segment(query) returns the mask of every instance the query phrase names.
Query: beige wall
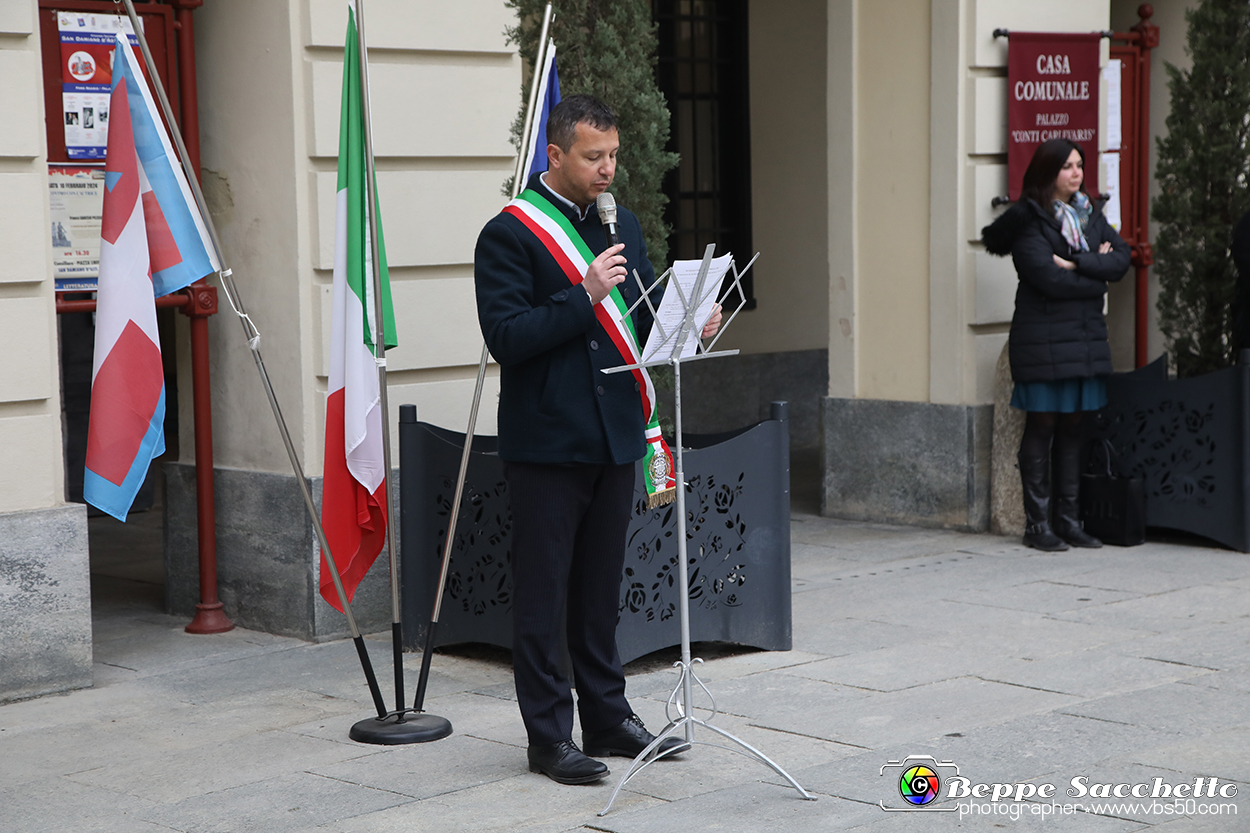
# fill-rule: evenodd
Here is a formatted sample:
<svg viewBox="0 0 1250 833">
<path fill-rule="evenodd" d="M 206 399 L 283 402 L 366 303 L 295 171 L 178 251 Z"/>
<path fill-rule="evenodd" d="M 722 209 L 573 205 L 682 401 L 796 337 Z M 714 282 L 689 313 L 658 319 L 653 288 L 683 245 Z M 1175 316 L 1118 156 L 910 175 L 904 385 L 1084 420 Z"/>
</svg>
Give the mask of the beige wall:
<svg viewBox="0 0 1250 833">
<path fill-rule="evenodd" d="M 828 346 L 828 309 L 821 301 L 825 296 L 829 277 L 826 150 L 827 140 L 824 102 L 826 94 L 826 0 L 780 0 L 749 6 L 751 179 L 754 247 L 761 255 L 754 268 L 757 309 L 741 313 L 719 346 L 736 347 L 748 353 L 818 349 Z M 753 253 L 735 252 L 741 264 L 747 263 Z"/>
<path fill-rule="evenodd" d="M 53 507 L 65 502 L 55 310 L 51 260 L 42 78 L 35 0 L 8 0 L 0 5 L 0 111 L 6 123 L 0 135 L 0 275 L 0 354 L 5 360 L 0 382 L 0 513 Z"/>
<path fill-rule="evenodd" d="M 859 3 L 856 24 L 858 46 L 856 126 L 858 152 L 856 156 L 858 361 L 857 397 L 925 402 L 929 397 L 929 49 L 930 27 L 928 0 L 875 0 Z"/>
<path fill-rule="evenodd" d="M 203 155 L 206 183 L 223 244 L 250 313 L 264 335 L 262 351 L 284 413 L 309 475 L 321 473 L 333 252 L 334 203 L 346 4 L 340 0 L 295 0 L 260 4 L 239 0 L 219 0 L 196 13 Z M 520 62 L 502 34 L 514 18 L 501 0 L 474 0 L 451 5 L 430 0 L 373 0 L 367 6 L 374 144 L 400 346 L 387 356 L 393 446 L 400 404 L 416 403 L 420 419 L 462 431 L 466 425 L 481 347 L 472 290 L 473 247 L 478 230 L 503 204 L 500 188 L 515 163 L 507 132 L 518 105 Z M 282 473 L 290 469 L 250 355 L 223 298 L 223 313 L 212 320 L 216 464 Z M 494 433 L 497 375 L 492 366 L 478 424 L 481 433 Z M 189 433 L 182 444 L 184 460 L 192 459 Z"/>
<path fill-rule="evenodd" d="M 827 200 L 829 269 L 828 304 L 829 337 L 828 350 L 829 372 L 829 396 L 854 399 L 858 390 L 857 331 L 857 239 L 858 217 L 856 164 L 858 132 L 856 128 L 858 57 L 857 18 L 858 0 L 827 0 L 827 49 L 825 114 L 828 140 L 827 163 L 829 186 Z"/>
</svg>

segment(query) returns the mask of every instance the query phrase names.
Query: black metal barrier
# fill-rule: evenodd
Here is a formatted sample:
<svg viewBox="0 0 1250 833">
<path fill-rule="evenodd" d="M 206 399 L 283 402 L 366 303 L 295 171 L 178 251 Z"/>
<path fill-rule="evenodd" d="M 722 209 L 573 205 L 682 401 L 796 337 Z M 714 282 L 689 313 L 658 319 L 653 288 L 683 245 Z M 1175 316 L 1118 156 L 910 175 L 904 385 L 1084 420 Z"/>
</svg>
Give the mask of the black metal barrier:
<svg viewBox="0 0 1250 833">
<path fill-rule="evenodd" d="M 1146 525 L 1193 532 L 1237 550 L 1250 552 L 1250 365 L 1245 364 L 1187 379 L 1168 379 L 1166 355 L 1134 372 L 1112 374 L 1107 383 L 1108 405 L 1094 434 L 1110 440 L 1118 456 L 1116 461 L 1121 475 L 1142 478 L 1146 489 Z"/>
<path fill-rule="evenodd" d="M 786 402 L 774 402 L 770 419 L 733 432 L 715 435 L 685 435 L 686 498 L 692 641 L 721 641 L 771 650 L 791 649 L 789 431 Z M 511 648 L 510 508 L 495 436 L 474 437 L 435 645 L 478 642 Z M 465 435 L 417 421 L 415 405 L 402 405 L 399 424 L 402 616 L 406 650 L 422 650 L 431 612 Z M 648 511 L 639 463 L 621 587 L 617 641 L 623 662 L 681 643 L 677 610 L 678 522 L 675 503 Z"/>
</svg>

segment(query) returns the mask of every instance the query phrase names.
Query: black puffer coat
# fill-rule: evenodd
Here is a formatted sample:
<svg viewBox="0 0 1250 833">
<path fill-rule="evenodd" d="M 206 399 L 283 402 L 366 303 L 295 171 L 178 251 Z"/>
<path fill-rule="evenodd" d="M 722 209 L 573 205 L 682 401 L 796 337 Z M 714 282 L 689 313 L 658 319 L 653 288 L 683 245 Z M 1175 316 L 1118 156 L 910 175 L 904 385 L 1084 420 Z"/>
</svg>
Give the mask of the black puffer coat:
<svg viewBox="0 0 1250 833">
<path fill-rule="evenodd" d="M 982 241 L 990 253 L 1002 256 L 1011 253 L 1019 280 L 1009 338 L 1009 361 L 1014 382 L 1051 381 L 1111 374 L 1112 370 L 1106 323 L 1102 312 L 1108 283 L 1121 279 L 1130 266 L 1130 249 L 1104 217 L 1096 202 L 1084 233 L 1091 251 L 1075 253 L 1062 236 L 1062 224 L 1033 200 L 1023 200 L 1015 204 L 982 231 Z M 1077 264 L 1075 270 L 1066 270 L 1054 262 L 1053 254 Z M 1112 244 L 1112 251 L 1103 255 L 1096 251 L 1105 240 Z"/>
</svg>

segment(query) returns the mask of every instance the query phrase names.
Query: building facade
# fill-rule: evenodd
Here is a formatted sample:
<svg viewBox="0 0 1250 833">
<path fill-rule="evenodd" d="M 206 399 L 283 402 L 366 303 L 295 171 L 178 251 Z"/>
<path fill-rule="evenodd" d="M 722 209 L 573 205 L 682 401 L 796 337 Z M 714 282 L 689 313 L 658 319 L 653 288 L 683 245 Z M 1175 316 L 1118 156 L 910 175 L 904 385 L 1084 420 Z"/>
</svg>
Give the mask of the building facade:
<svg viewBox="0 0 1250 833">
<path fill-rule="evenodd" d="M 760 419 L 773 399 L 790 400 L 795 456 L 820 467 L 827 515 L 979 530 L 988 528 L 995 366 L 1006 341 L 1015 281 L 1009 262 L 989 259 L 976 241 L 1006 183 L 1006 43 L 993 30 L 1124 30 L 1137 22 L 1136 4 L 1117 0 L 719 0 L 744 19 L 748 120 L 750 241 L 761 254 L 753 282 L 754 308 L 743 311 L 722 343 L 743 353 L 690 373 L 693 430 L 716 431 Z M 194 11 L 202 183 L 236 281 L 262 337 L 261 347 L 297 452 L 316 488 L 322 464 L 340 86 L 347 11 L 343 0 L 207 0 Z M 461 432 L 467 421 L 481 347 L 473 299 L 472 260 L 477 230 L 503 205 L 502 188 L 516 161 L 508 138 L 526 71 L 503 31 L 516 20 L 501 0 L 367 0 L 375 148 L 400 346 L 387 355 L 393 448 L 400 404 L 414 403 L 422 420 Z M 60 368 L 50 243 L 44 98 L 37 0 L 0 3 L 0 106 L 7 119 L 0 143 L 0 340 L 7 363 L 0 380 L 0 701 L 90 684 L 91 649 L 87 511 L 67 500 Z M 224 297 L 220 314 L 209 319 L 220 593 L 228 615 L 241 626 L 318 640 L 344 635 L 344 620 L 319 598 L 315 539 L 250 353 Z M 178 315 L 173 349 L 178 390 L 178 450 L 164 461 L 165 565 L 168 609 L 190 616 L 197 598 L 193 420 L 188 323 Z M 1168 107 L 1163 60 L 1184 66 L 1184 0 L 1153 3 L 1163 38 L 1152 59 L 1152 134 L 1161 135 Z M 1117 368 L 1132 366 L 1133 288 L 1115 287 L 1108 306 Z M 383 557 L 359 591 L 362 628 L 384 628 L 390 610 Z M 477 431 L 494 434 L 498 372 L 491 365 Z M 1151 357 L 1163 348 L 1152 330 Z"/>
</svg>

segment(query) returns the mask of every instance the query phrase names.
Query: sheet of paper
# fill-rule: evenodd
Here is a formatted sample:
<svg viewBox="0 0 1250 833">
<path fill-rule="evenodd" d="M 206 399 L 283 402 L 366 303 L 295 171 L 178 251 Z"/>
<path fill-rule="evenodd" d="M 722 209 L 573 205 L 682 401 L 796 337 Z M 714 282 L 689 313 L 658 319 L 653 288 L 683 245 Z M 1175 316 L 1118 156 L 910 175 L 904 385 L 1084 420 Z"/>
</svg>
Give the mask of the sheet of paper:
<svg viewBox="0 0 1250 833">
<path fill-rule="evenodd" d="M 1121 59 L 1110 59 L 1103 71 L 1106 94 L 1106 111 L 1105 138 L 1107 151 L 1117 151 L 1121 149 L 1122 137 L 1122 64 Z"/>
<path fill-rule="evenodd" d="M 1105 173 L 1106 191 L 1108 198 L 1103 210 L 1104 215 L 1108 223 L 1119 233 L 1122 224 L 1120 194 L 1120 154 L 1116 152 L 1110 152 L 1100 155 L 1099 159 Z"/>
<path fill-rule="evenodd" d="M 671 275 L 642 356 L 644 362 L 671 356 L 683 321 L 686 317 L 688 303 L 695 307 L 694 325 L 681 346 L 680 357 L 694 356 L 702 328 L 711 316 L 724 276 L 728 272 L 733 259 L 730 253 L 712 260 L 699 297 L 695 299 L 695 287 L 702 260 L 675 261 Z"/>
</svg>

